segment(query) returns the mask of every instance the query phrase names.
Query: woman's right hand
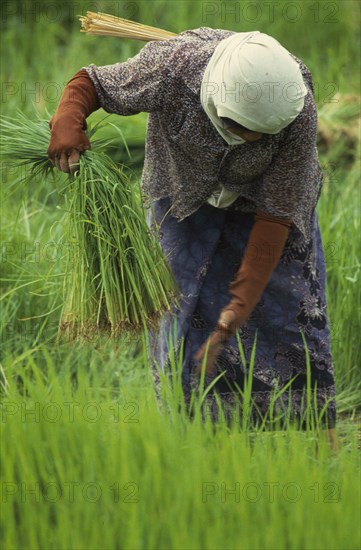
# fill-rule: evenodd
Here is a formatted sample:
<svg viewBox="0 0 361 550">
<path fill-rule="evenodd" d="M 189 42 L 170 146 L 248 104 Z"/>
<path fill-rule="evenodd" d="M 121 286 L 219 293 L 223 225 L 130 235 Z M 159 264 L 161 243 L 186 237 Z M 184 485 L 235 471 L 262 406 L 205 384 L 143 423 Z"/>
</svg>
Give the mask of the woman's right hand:
<svg viewBox="0 0 361 550">
<path fill-rule="evenodd" d="M 48 149 L 48 156 L 53 164 L 60 170 L 64 172 L 74 174 L 79 167 L 80 154 L 90 148 L 90 142 L 83 128 L 79 125 L 79 121 L 74 119 L 72 116 L 67 117 L 63 115 L 61 118 L 53 117 L 49 123 L 51 133 L 51 137 Z"/>
<path fill-rule="evenodd" d="M 77 170 L 79 170 L 80 157 L 80 153 L 75 149 L 71 151 L 69 156 L 65 153 L 61 153 L 53 158 L 55 159 L 50 159 L 55 166 L 61 171 L 74 175 Z"/>
<path fill-rule="evenodd" d="M 90 148 L 90 143 L 85 131 L 87 127 L 86 122 L 86 118 L 94 111 L 101 107 L 92 81 L 84 69 L 77 72 L 68 83 L 64 90 L 56 112 L 49 123 L 51 133 L 51 137 L 47 153 L 49 158 L 56 167 L 60 170 L 69 173 L 74 173 L 78 168 L 79 164 L 80 154 Z"/>
</svg>

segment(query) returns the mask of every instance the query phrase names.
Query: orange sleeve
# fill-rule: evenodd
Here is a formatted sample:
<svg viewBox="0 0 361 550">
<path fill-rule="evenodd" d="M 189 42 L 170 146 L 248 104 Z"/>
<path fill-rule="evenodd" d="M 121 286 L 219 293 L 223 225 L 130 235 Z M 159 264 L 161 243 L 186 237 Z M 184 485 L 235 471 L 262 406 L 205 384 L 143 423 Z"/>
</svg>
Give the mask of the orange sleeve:
<svg viewBox="0 0 361 550">
<path fill-rule="evenodd" d="M 257 210 L 255 214 L 255 221 L 249 236 L 248 242 L 242 262 L 236 276 L 229 286 L 232 299 L 223 311 L 232 310 L 235 314 L 235 319 L 230 328 L 233 332 L 246 321 L 258 302 L 274 270 L 278 263 L 288 237 L 292 220 L 278 218 Z"/>
</svg>

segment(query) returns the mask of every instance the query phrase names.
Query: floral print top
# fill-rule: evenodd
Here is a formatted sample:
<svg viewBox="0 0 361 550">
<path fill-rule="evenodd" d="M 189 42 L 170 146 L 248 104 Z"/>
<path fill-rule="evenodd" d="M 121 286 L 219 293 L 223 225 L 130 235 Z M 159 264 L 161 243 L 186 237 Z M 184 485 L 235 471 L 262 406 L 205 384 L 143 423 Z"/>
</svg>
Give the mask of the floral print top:
<svg viewBox="0 0 361 550">
<path fill-rule="evenodd" d="M 318 200 L 322 184 L 322 173 L 316 148 L 317 114 L 313 93 L 312 77 L 307 67 L 297 58 L 308 91 L 303 110 L 291 124 L 277 135 L 264 135 L 259 141 L 229 146 L 217 132 L 201 105 L 200 92 L 203 73 L 218 43 L 234 32 L 203 27 L 183 32 L 169 40 L 148 42 L 137 55 L 124 62 L 99 67 L 92 65 L 85 67 L 95 86 L 101 106 L 108 112 L 127 116 L 143 112 L 149 112 L 142 184 L 143 190 L 155 199 L 170 197 L 173 215 L 181 221 L 194 212 L 211 196 L 220 183 L 229 191 L 240 192 L 240 197 L 226 209 L 253 211 L 257 208 L 271 215 L 292 219 L 300 237 L 309 238 L 312 215 Z"/>
</svg>

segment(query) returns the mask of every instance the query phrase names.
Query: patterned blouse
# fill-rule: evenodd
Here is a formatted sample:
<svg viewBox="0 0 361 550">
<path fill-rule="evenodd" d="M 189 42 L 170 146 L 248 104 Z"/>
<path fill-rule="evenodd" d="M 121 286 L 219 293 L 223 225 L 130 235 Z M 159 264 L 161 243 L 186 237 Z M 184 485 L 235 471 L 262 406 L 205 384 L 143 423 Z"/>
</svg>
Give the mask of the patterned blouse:
<svg viewBox="0 0 361 550">
<path fill-rule="evenodd" d="M 311 73 L 305 65 L 297 58 L 308 91 L 303 110 L 291 124 L 276 135 L 265 135 L 257 142 L 228 145 L 218 133 L 203 109 L 200 100 L 200 89 L 205 68 L 219 42 L 234 32 L 203 27 L 183 32 L 169 40 L 148 42 L 138 54 L 122 63 L 99 67 L 92 65 L 85 67 L 95 86 L 101 106 L 108 112 L 126 116 L 144 112 L 149 112 L 142 184 L 143 190 L 155 199 L 169 197 L 172 204 L 172 215 L 181 220 L 193 213 L 206 201 L 220 184 L 230 191 L 239 192 L 240 196 L 228 209 L 252 212 L 257 208 L 275 216 L 291 218 L 301 237 L 309 239 L 311 218 L 321 191 L 322 175 L 316 147 L 317 117 Z"/>
</svg>

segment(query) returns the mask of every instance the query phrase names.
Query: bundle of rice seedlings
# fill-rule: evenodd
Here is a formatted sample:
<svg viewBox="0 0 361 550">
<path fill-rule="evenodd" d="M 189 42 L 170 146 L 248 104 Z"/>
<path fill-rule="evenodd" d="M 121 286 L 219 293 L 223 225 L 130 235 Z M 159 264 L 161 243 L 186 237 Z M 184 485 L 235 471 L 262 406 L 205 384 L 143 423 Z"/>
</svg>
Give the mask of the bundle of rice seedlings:
<svg viewBox="0 0 361 550">
<path fill-rule="evenodd" d="M 65 192 L 67 219 L 66 242 L 76 244 L 76 253 L 68 256 L 64 288 L 64 302 L 59 329 L 74 338 L 84 338 L 103 330 L 115 336 L 124 330 L 137 331 L 147 327 L 155 327 L 161 315 L 175 304 L 178 291 L 177 286 L 155 234 L 148 227 L 141 199 L 140 186 L 134 184 L 103 150 L 110 143 L 105 140 L 92 140 L 97 128 L 88 132 L 93 148 L 81 155 L 79 171 L 67 181 Z M 21 180 L 26 184 L 34 177 L 46 177 L 54 169 L 46 153 L 50 137 L 47 120 L 30 121 L 23 113 L 14 118 L 2 117 L 0 122 L 1 136 L 1 152 L 3 157 L 19 164 L 32 166 L 32 172 Z"/>
<path fill-rule="evenodd" d="M 337 93 L 330 102 L 322 104 L 318 110 L 318 129 L 320 139 L 325 142 L 326 146 L 329 147 L 337 143 L 340 139 L 344 139 L 355 147 L 360 138 L 361 100 L 361 96 L 348 94 L 342 95 Z"/>
<path fill-rule="evenodd" d="M 109 36 L 125 38 L 130 38 L 144 41 L 159 40 L 163 40 L 177 36 L 174 33 L 161 29 L 142 24 L 129 20 L 106 14 L 98 12 L 98 13 L 88 11 L 85 16 L 80 16 L 81 26 L 81 32 L 85 32 L 89 34 Z"/>
</svg>

